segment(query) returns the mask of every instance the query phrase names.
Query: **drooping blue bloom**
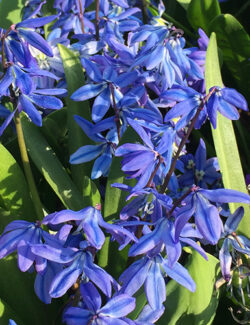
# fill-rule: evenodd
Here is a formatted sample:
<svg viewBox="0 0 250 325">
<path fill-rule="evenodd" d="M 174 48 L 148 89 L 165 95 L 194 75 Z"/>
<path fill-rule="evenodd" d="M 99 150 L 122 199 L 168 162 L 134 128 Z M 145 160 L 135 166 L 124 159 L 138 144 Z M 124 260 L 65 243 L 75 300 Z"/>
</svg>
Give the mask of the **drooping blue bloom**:
<svg viewBox="0 0 250 325">
<path fill-rule="evenodd" d="M 165 132 L 159 144 L 156 146 L 152 143 L 151 138 L 147 132 L 135 121 L 128 119 L 129 123 L 139 135 L 145 144 L 146 145 L 128 143 L 121 146 L 116 149 L 115 156 L 124 156 L 122 163 L 122 170 L 128 174 L 130 178 L 139 178 L 139 179 L 136 185 L 133 189 L 134 192 L 145 187 L 149 187 L 152 185 L 148 183 L 152 174 L 158 165 L 164 164 L 165 169 L 167 174 L 168 169 L 169 169 L 172 157 L 172 134 Z"/>
<path fill-rule="evenodd" d="M 165 277 L 168 276 L 187 288 L 191 291 L 194 292 L 196 288 L 195 284 L 188 272 L 182 265 L 178 263 L 174 264 L 170 269 L 167 259 L 163 259 L 161 255 L 157 254 L 157 255 L 152 257 L 146 256 L 138 260 L 128 267 L 123 273 L 118 280 L 122 282 L 122 286 L 119 292 L 128 294 L 132 296 L 143 284 L 145 281 L 145 291 L 148 302 L 150 306 L 153 310 L 157 310 L 161 309 L 163 303 L 166 299 L 166 287 L 164 277 L 165 272 Z"/>
<path fill-rule="evenodd" d="M 236 107 L 246 111 L 248 110 L 248 106 L 246 101 L 244 97 L 238 92 L 234 89 L 230 88 L 222 88 L 217 86 L 210 89 L 210 92 L 213 88 L 214 90 L 208 101 L 207 106 L 207 113 L 209 117 L 214 129 L 216 128 L 217 122 L 217 111 L 219 111 L 222 115 L 231 120 L 239 120 L 239 114 Z"/>
<path fill-rule="evenodd" d="M 189 122 L 194 116 L 198 109 L 198 108 L 202 106 L 204 111 L 205 107 L 204 96 L 195 90 L 191 88 L 179 86 L 166 91 L 161 94 L 161 98 L 164 99 L 179 102 L 175 106 L 170 109 L 167 113 L 164 120 L 166 122 L 176 118 L 181 117 L 176 124 L 175 129 L 179 130 L 188 124 Z M 203 116 L 198 123 L 197 127 L 200 127 L 206 118 L 206 116 Z"/>
<path fill-rule="evenodd" d="M 127 237 L 131 240 L 137 241 L 136 237 L 127 230 L 117 225 L 111 224 L 104 221 L 102 217 L 101 212 L 97 209 L 93 207 L 88 207 L 79 211 L 65 210 L 48 215 L 43 219 L 43 224 L 50 225 L 56 225 L 64 223 L 71 221 L 76 221 L 77 226 L 78 226 L 76 231 L 78 232 L 83 230 L 89 243 L 94 247 L 99 250 L 104 243 L 105 237 L 100 227 L 104 228 L 109 233 Z"/>
<path fill-rule="evenodd" d="M 250 241 L 244 236 L 240 235 L 236 235 L 235 231 L 236 231 L 239 224 L 244 214 L 244 209 L 241 207 L 228 217 L 226 222 L 224 226 L 224 231 L 221 237 L 224 237 L 224 241 L 221 248 L 219 252 L 219 256 L 222 274 L 227 283 L 231 278 L 232 250 L 234 250 L 246 255 L 250 256 Z"/>
<path fill-rule="evenodd" d="M 30 269 L 34 262 L 37 272 L 42 272 L 46 267 L 46 259 L 40 257 L 34 254 L 31 249 L 31 245 L 43 243 L 43 237 L 45 236 L 45 232 L 42 230 L 40 222 L 32 223 L 26 221 L 20 220 L 15 220 L 6 226 L 3 233 L 0 237 L 0 259 L 1 259 L 17 250 L 17 254 L 18 266 L 21 271 L 25 272 Z"/>
<path fill-rule="evenodd" d="M 175 226 L 175 239 L 178 240 L 180 234 L 184 226 L 193 215 L 195 219 L 195 223 L 199 231 L 207 241 L 213 245 L 217 243 L 220 238 L 221 234 L 223 230 L 223 225 L 219 213 L 218 208 L 211 203 L 226 203 L 235 202 L 246 203 L 250 203 L 250 199 L 249 195 L 234 190 L 224 189 L 206 190 L 208 189 L 200 189 L 194 186 L 192 191 L 185 200 L 185 205 L 179 209 L 176 215 Z"/>
<path fill-rule="evenodd" d="M 53 241 L 50 245 L 44 244 L 34 245 L 31 249 L 33 253 L 37 255 L 54 262 L 66 265 L 66 266 L 61 272 L 57 273 L 50 285 L 49 295 L 53 298 L 58 298 L 65 294 L 70 287 L 76 282 L 79 276 L 83 279 L 87 277 L 101 289 L 106 296 L 111 297 L 112 285 L 116 285 L 115 280 L 104 270 L 97 265 L 93 263 L 93 256 L 87 249 L 88 247 L 86 242 L 80 242 L 79 248 L 63 247 L 61 244 L 61 248 L 55 241 L 53 248 Z"/>
<path fill-rule="evenodd" d="M 103 175 L 103 176 L 107 176 L 108 174 L 114 152 L 116 147 L 118 143 L 118 138 L 116 130 L 112 129 L 107 133 L 105 137 L 100 133 L 93 132 L 95 131 L 94 125 L 80 116 L 75 115 L 74 117 L 76 121 L 89 138 L 93 141 L 101 143 L 96 145 L 87 145 L 79 148 L 75 153 L 71 155 L 70 160 L 70 164 L 78 164 L 90 161 L 96 158 L 95 162 L 92 169 L 91 178 L 94 179 L 98 178 Z"/>
<path fill-rule="evenodd" d="M 92 283 L 88 282 L 89 283 L 81 284 L 80 289 L 81 295 L 83 298 L 84 303 L 83 307 L 70 307 L 66 309 L 63 316 L 63 320 L 69 325 L 75 325 L 84 324 L 95 325 L 99 324 L 106 325 L 123 325 L 127 324 L 123 319 L 126 315 L 130 313 L 135 307 L 135 298 L 128 296 L 130 295 L 124 294 L 116 295 L 109 300 L 102 308 L 101 305 L 101 297 L 100 295 Z"/>
<path fill-rule="evenodd" d="M 96 84 L 88 84 L 81 87 L 72 94 L 71 99 L 78 101 L 83 101 L 91 98 L 96 97 L 92 109 L 92 118 L 94 122 L 100 121 L 104 116 L 113 102 L 112 93 L 111 87 L 113 87 L 114 94 L 116 102 L 116 92 L 113 84 L 118 86 L 125 87 L 134 82 L 137 77 L 137 72 L 135 71 L 121 74 L 119 77 L 115 70 L 112 66 L 103 67 L 105 68 L 103 72 L 100 70 L 97 64 L 85 58 L 84 57 L 81 61 L 88 75 Z"/>
</svg>

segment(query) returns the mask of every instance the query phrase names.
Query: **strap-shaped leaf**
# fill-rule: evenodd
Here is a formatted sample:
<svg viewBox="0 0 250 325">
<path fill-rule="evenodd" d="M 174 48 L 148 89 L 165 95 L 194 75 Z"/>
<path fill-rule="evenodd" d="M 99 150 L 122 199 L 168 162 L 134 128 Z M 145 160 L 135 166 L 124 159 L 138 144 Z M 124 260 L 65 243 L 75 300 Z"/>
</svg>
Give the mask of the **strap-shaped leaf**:
<svg viewBox="0 0 250 325">
<path fill-rule="evenodd" d="M 225 188 L 232 189 L 247 193 L 245 182 L 240 159 L 232 122 L 219 113 L 218 112 L 217 123 L 217 127 L 214 131 L 212 127 L 212 132 L 215 146 L 223 181 Z M 212 32 L 210 39 L 207 52 L 206 61 L 206 68 L 205 72 L 206 88 L 207 94 L 211 87 L 216 86 L 224 87 L 221 77 L 216 38 L 216 34 Z M 250 223 L 250 207 L 245 204 L 230 203 L 230 208 L 232 213 L 240 206 L 244 206 L 245 210 L 245 215 L 240 224 L 238 230 L 247 236 L 249 235 Z"/>
<path fill-rule="evenodd" d="M 192 0 L 189 5 L 187 11 L 187 15 L 189 22 L 194 29 L 196 30 L 201 27 L 203 30 L 208 31 L 208 26 L 212 19 L 213 19 L 218 15 L 221 13 L 219 4 L 218 0 Z"/>
<path fill-rule="evenodd" d="M 12 212 L 12 219 L 20 218 L 26 220 L 34 221 L 35 215 L 34 207 L 30 196 L 28 186 L 26 181 L 22 170 L 14 158 L 6 148 L 0 143 L 0 205 L 6 210 Z M 11 218 L 8 218 L 9 222 L 11 221 Z"/>
<path fill-rule="evenodd" d="M 84 79 L 83 67 L 82 66 L 79 59 L 79 55 L 60 44 L 58 46 L 62 60 L 67 83 L 68 95 L 66 99 L 67 107 L 67 116 L 68 136 L 68 140 L 69 154 L 72 154 L 78 149 L 82 146 L 93 143 L 92 142 L 83 131 L 79 126 L 74 119 L 74 115 L 79 115 L 88 120 L 91 120 L 90 111 L 88 101 L 81 102 L 77 102 L 70 99 L 70 97 L 74 91 L 83 86 L 85 82 Z M 83 184 L 84 180 L 84 176 L 91 174 L 92 162 L 76 165 L 71 165 L 72 177 L 74 182 L 81 191 L 84 189 Z"/>
<path fill-rule="evenodd" d="M 82 196 L 61 164 L 56 155 L 43 136 L 39 128 L 27 120 L 26 116 L 22 116 L 22 122 L 23 130 L 28 151 L 29 154 L 33 162 L 42 174 L 65 206 L 67 208 L 74 210 L 79 210 L 85 206 Z"/>
</svg>

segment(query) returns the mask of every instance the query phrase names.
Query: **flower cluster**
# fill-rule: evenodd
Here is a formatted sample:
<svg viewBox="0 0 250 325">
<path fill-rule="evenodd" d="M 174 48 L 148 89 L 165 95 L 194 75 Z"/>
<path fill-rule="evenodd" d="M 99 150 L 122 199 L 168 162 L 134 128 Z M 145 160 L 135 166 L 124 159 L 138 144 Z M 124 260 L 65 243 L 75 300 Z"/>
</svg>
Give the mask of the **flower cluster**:
<svg viewBox="0 0 250 325">
<path fill-rule="evenodd" d="M 71 95 L 71 100 L 80 102 L 90 100 L 92 122 L 75 114 L 75 120 L 92 143 L 81 147 L 70 156 L 70 164 L 81 164 L 94 160 L 91 179 L 100 179 L 100 185 L 106 184 L 103 178 L 109 175 L 111 162 L 121 157 L 121 169 L 130 181 L 130 185 L 114 183 L 113 187 L 128 192 L 127 203 L 113 222 L 108 224 L 103 218 L 100 205 L 86 207 L 80 211 L 64 210 L 57 212 L 50 211 L 42 221 L 30 222 L 23 220 L 16 220 L 7 225 L 0 237 L 0 259 L 16 251 L 19 269 L 23 272 L 36 270 L 35 292 L 44 303 L 49 304 L 52 298 L 57 298 L 66 294 L 73 295 L 74 303 L 69 302 L 64 310 L 63 319 L 68 325 L 93 324 L 122 325 L 154 324 L 164 312 L 164 303 L 166 299 L 166 281 L 171 278 L 192 292 L 196 291 L 196 285 L 183 263 L 183 246 L 189 246 L 207 260 L 206 245 L 218 245 L 220 239 L 225 238 L 219 252 L 222 274 L 226 281 L 231 280 L 232 250 L 250 256 L 249 239 L 236 235 L 236 229 L 245 211 L 241 207 L 223 223 L 223 216 L 228 203 L 250 203 L 250 197 L 246 194 L 222 188 L 220 170 L 217 158 L 207 158 L 205 142 L 201 138 L 195 154 L 187 153 L 186 143 L 193 128 L 200 129 L 208 119 L 216 129 L 218 112 L 231 120 L 236 120 L 240 117 L 237 109 L 248 110 L 245 98 L 234 89 L 214 85 L 206 95 L 204 87 L 204 67 L 208 36 L 200 29 L 199 47 L 187 48 L 183 32 L 159 17 L 153 17 L 147 24 L 143 24 L 141 10 L 130 5 L 133 1 L 101 0 L 93 11 L 92 1 L 70 0 L 54 0 L 56 15 L 42 17 L 42 9 L 44 2 L 30 0 L 25 8 L 23 21 L 1 31 L 1 57 L 2 67 L 0 83 L 0 116 L 4 121 L 0 128 L 0 136 L 15 117 L 25 113 L 35 125 L 42 126 L 42 119 L 53 110 L 63 108 L 63 96 L 67 95 L 65 76 L 57 45 L 62 44 L 78 54 L 85 73 L 85 83 Z M 118 244 L 120 250 L 127 246 L 130 263 L 117 280 L 105 270 L 98 265 L 98 254 L 105 242 L 104 230 Z M 147 303 L 137 318 L 133 320 L 127 317 L 135 308 L 136 300 L 133 296 L 144 285 Z M 46 41 L 41 35 L 44 31 L 44 25 L 51 23 L 51 30 Z M 12 105 L 10 111 L 4 106 L 7 101 Z M 161 1 L 158 9 L 161 14 L 164 7 Z M 129 141 L 124 140 L 129 133 L 133 133 Z"/>
</svg>

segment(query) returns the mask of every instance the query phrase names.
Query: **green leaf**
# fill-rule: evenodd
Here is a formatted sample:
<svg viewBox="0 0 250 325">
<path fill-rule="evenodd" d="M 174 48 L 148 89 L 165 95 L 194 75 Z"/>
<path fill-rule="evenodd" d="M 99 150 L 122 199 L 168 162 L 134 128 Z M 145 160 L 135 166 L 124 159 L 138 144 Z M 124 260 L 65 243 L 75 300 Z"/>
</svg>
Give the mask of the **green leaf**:
<svg viewBox="0 0 250 325">
<path fill-rule="evenodd" d="M 35 213 L 33 204 L 30 195 L 27 183 L 24 175 L 22 170 L 13 157 L 5 147 L 1 143 L 0 145 L 0 199 L 2 207 L 12 213 L 12 218 L 9 219 L 9 221 L 20 218 L 26 220 L 33 221 L 35 217 Z"/>
<path fill-rule="evenodd" d="M 30 122 L 28 120 L 26 116 L 22 116 L 22 125 L 28 152 L 33 162 L 42 174 L 65 206 L 67 208 L 74 210 L 79 210 L 84 207 L 84 204 L 82 196 L 69 176 L 64 168 L 61 164 L 54 152 L 45 139 L 42 134 L 39 128 Z"/>
<path fill-rule="evenodd" d="M 85 84 L 83 69 L 79 59 L 79 55 L 60 44 L 58 46 L 63 63 L 67 84 L 68 93 L 68 97 L 66 98 L 67 108 L 68 139 L 69 154 L 72 154 L 83 145 L 91 144 L 92 142 L 83 131 L 78 124 L 74 121 L 74 115 L 79 115 L 88 120 L 91 120 L 90 111 L 88 101 L 81 102 L 73 101 L 70 98 L 73 92 Z M 92 163 L 85 163 L 83 164 L 75 165 L 71 165 L 72 177 L 79 190 L 84 190 L 83 184 L 84 182 L 84 176 L 91 175 Z"/>
<path fill-rule="evenodd" d="M 215 316 L 218 303 L 218 292 L 216 293 L 214 289 L 214 285 L 219 271 L 219 260 L 208 253 L 208 261 L 205 260 L 199 253 L 192 249 L 192 253 L 188 258 L 187 264 L 185 265 L 196 284 L 196 291 L 193 293 L 173 280 L 168 283 L 166 288 L 167 294 L 165 305 L 165 310 L 164 314 L 157 323 L 159 325 L 191 325 L 207 325 L 212 324 L 213 319 Z"/>
<path fill-rule="evenodd" d="M 104 211 L 103 215 L 106 222 L 111 222 L 112 219 L 119 219 L 119 214 L 121 210 L 126 204 L 126 198 L 129 193 L 114 187 L 111 187 L 111 184 L 116 183 L 120 183 L 129 185 L 134 187 L 134 180 L 125 180 L 125 175 L 121 168 L 121 157 L 114 157 L 111 165 L 106 187 L 104 207 Z M 119 270 L 125 262 L 126 266 L 127 254 L 125 249 L 117 255 L 117 247 L 113 244 L 109 248 L 109 239 L 107 237 L 103 247 L 99 254 L 98 263 L 101 267 L 108 267 L 112 270 L 118 266 Z M 136 132 L 130 127 L 129 127 L 123 136 L 120 145 L 126 143 L 132 143 L 140 140 Z M 115 255 L 115 263 L 112 263 L 111 260 Z"/>
<path fill-rule="evenodd" d="M 233 76 L 238 86 L 246 96 L 250 99 L 249 91 L 250 87 L 250 81 L 249 77 L 250 71 L 250 63 L 249 59 L 250 55 L 250 38 L 246 31 L 240 23 L 236 18 L 229 14 L 220 15 L 215 18 L 211 22 L 209 26 L 209 32 L 214 32 L 216 33 L 218 45 L 221 49 L 223 53 L 224 62 L 229 70 Z"/>
<path fill-rule="evenodd" d="M 223 181 L 225 188 L 232 189 L 247 193 L 244 176 L 243 173 L 240 158 L 236 141 L 232 122 L 223 116 L 218 111 L 217 124 L 215 131 L 212 127 L 212 132 L 215 146 Z M 223 87 L 223 83 L 221 78 L 216 38 L 216 34 L 212 32 L 210 39 L 207 52 L 205 74 L 206 88 L 207 94 L 211 87 L 216 86 Z M 231 212 L 235 211 L 237 207 L 244 206 L 245 210 L 245 214 L 238 228 L 239 231 L 247 236 L 249 235 L 250 225 L 250 209 L 249 205 L 232 203 L 229 204 Z"/>
<path fill-rule="evenodd" d="M 191 1 L 192 0 L 177 0 L 178 3 L 186 10 L 187 10 L 189 5 Z"/>
<path fill-rule="evenodd" d="M 221 13 L 220 8 L 218 1 L 219 0 L 192 0 L 189 5 L 187 11 L 187 15 L 189 22 L 194 29 L 198 31 L 198 28 L 202 28 L 206 33 L 208 30 L 208 26 L 212 19 L 213 19 Z"/>
<path fill-rule="evenodd" d="M 0 285 L 1 289 L 0 294 L 0 299 L 2 303 L 0 306 L 0 324 L 7 324 L 4 320 L 11 314 L 11 318 L 17 321 L 17 325 L 37 325 L 52 324 L 55 320 L 58 314 L 61 304 L 60 300 L 56 300 L 50 305 L 46 305 L 38 299 L 34 292 L 34 274 L 22 273 L 17 266 L 17 259 L 13 256 L 8 256 L 0 261 Z"/>
<path fill-rule="evenodd" d="M 16 24 L 22 20 L 22 9 L 24 5 L 25 1 L 23 0 L 1 0 L 0 3 L 0 20 L 1 28 L 8 29 L 12 24 Z"/>
</svg>

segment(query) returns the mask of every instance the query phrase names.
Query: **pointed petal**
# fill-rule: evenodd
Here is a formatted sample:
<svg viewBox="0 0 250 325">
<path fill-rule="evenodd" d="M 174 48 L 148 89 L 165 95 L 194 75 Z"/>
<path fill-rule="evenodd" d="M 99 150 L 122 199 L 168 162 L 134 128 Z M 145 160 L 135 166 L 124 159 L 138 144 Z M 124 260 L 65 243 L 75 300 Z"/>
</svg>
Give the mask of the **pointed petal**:
<svg viewBox="0 0 250 325">
<path fill-rule="evenodd" d="M 51 48 L 42 36 L 41 36 L 37 33 L 30 30 L 22 29 L 24 28 L 19 28 L 18 30 L 18 34 L 22 37 L 31 45 L 39 50 L 45 54 L 50 57 L 53 57 L 53 52 Z"/>
<path fill-rule="evenodd" d="M 239 207 L 233 214 L 229 216 L 225 224 L 224 228 L 226 233 L 229 234 L 236 231 L 237 228 L 240 222 L 241 221 L 244 214 L 244 209 L 243 207 Z"/>
<path fill-rule="evenodd" d="M 120 294 L 109 300 L 105 306 L 100 309 L 102 310 L 99 311 L 101 315 L 108 316 L 115 318 L 123 317 L 132 312 L 135 307 L 135 298 L 128 296 L 130 295 L 124 294 Z"/>
<path fill-rule="evenodd" d="M 250 202 L 250 197 L 249 195 L 235 190 L 227 189 L 226 189 L 204 190 L 203 189 L 199 190 L 199 192 L 210 201 L 220 203 L 228 203 L 232 202 L 241 203 L 245 203 L 249 204 Z"/>
<path fill-rule="evenodd" d="M 154 310 L 159 309 L 160 309 L 163 303 L 166 299 L 166 287 L 162 272 L 160 268 L 160 264 L 155 262 L 153 262 L 149 270 L 147 278 L 145 284 L 145 291 L 149 304 Z"/>
<path fill-rule="evenodd" d="M 105 86 L 102 85 L 104 84 L 88 84 L 81 87 L 77 90 L 71 95 L 71 99 L 75 101 L 83 101 L 92 98 L 96 96 L 103 90 L 104 90 Z"/>
<path fill-rule="evenodd" d="M 73 164 L 78 164 L 90 161 L 94 159 L 102 153 L 103 149 L 103 145 L 85 145 L 87 146 L 80 147 L 75 153 L 70 156 L 70 163 Z"/>
<path fill-rule="evenodd" d="M 165 271 L 167 275 L 180 284 L 185 287 L 192 292 L 195 292 L 196 288 L 196 285 L 186 268 L 184 267 L 179 263 L 177 262 L 171 269 L 168 265 L 167 260 L 164 260 L 163 264 L 162 262 L 162 266 Z"/>
</svg>

